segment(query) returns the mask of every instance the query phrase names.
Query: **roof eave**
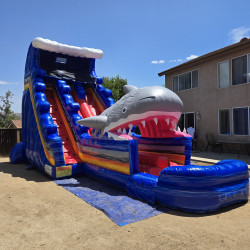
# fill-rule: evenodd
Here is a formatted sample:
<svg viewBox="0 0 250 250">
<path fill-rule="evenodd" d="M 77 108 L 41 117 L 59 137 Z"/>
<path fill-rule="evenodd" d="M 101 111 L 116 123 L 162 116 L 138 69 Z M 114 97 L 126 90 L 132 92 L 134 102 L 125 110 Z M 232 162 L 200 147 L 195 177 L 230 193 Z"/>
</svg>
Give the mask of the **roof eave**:
<svg viewBox="0 0 250 250">
<path fill-rule="evenodd" d="M 204 61 L 209 58 L 217 56 L 220 54 L 221 54 L 232 49 L 239 48 L 237 47 L 243 46 L 249 43 L 250 43 L 250 39 L 248 39 L 231 45 L 217 50 L 206 54 L 194 59 L 169 69 L 162 72 L 158 73 L 158 76 L 162 76 L 168 74 L 166 73 L 171 73 L 176 71 L 180 69 L 185 69 L 183 68 L 189 67 L 201 61 Z"/>
</svg>

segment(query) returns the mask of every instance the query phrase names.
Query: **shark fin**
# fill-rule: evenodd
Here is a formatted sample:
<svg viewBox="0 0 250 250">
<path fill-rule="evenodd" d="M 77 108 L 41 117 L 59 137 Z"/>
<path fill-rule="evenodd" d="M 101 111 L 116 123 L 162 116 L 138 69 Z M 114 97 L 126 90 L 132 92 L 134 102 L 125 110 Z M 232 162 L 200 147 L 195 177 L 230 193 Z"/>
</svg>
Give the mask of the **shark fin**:
<svg viewBox="0 0 250 250">
<path fill-rule="evenodd" d="M 137 87 L 130 85 L 124 85 L 123 88 L 126 94 L 136 89 L 137 89 Z"/>
<path fill-rule="evenodd" d="M 101 116 L 96 116 L 90 117 L 76 121 L 76 123 L 77 123 L 84 126 L 94 128 L 97 130 L 97 129 L 101 129 L 105 127 L 107 122 L 107 116 L 105 116 L 99 115 Z"/>
</svg>

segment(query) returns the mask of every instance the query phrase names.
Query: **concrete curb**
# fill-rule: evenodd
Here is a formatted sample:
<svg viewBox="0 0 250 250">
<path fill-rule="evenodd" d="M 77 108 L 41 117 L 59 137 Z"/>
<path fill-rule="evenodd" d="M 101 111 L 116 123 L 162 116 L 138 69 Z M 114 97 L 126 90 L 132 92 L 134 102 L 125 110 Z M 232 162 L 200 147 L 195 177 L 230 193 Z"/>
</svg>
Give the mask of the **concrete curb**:
<svg viewBox="0 0 250 250">
<path fill-rule="evenodd" d="M 215 164 L 221 160 L 216 160 L 212 159 L 204 158 L 199 157 L 191 156 L 191 160 L 196 161 L 202 162 L 210 164 Z M 250 165 L 248 165 L 248 169 L 250 170 Z"/>
</svg>

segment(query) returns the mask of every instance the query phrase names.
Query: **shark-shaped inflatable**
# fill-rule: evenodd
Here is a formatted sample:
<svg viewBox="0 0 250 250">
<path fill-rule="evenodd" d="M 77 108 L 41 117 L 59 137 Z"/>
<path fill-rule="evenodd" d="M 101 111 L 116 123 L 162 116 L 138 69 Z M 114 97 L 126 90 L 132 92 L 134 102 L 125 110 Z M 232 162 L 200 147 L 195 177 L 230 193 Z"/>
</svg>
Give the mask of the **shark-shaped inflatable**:
<svg viewBox="0 0 250 250">
<path fill-rule="evenodd" d="M 93 128 L 95 129 L 93 135 L 98 135 L 102 136 L 104 133 L 108 132 L 109 137 L 121 139 L 130 139 L 132 127 L 138 125 L 142 136 L 158 138 L 168 137 L 172 134 L 176 135 L 177 132 L 180 137 L 182 133 L 179 131 L 175 131 L 176 125 L 183 110 L 183 104 L 180 98 L 173 92 L 166 88 L 158 86 L 140 88 L 130 85 L 125 85 L 124 89 L 126 93 L 121 99 L 98 116 L 94 116 L 77 121 L 78 124 Z"/>
<path fill-rule="evenodd" d="M 95 59 L 102 57 L 103 51 L 94 49 L 67 45 L 41 38 L 36 38 L 31 42 L 27 56 L 25 70 L 23 100 L 22 105 L 22 141 L 15 145 L 10 154 L 11 163 L 27 163 L 37 167 L 41 171 L 54 179 L 67 178 L 78 175 L 86 175 L 126 191 L 129 195 L 153 204 L 159 203 L 170 208 L 180 209 L 189 212 L 202 213 L 215 210 L 236 203 L 247 202 L 249 193 L 249 175 L 247 163 L 237 160 L 227 160 L 221 161 L 212 166 L 190 165 L 191 159 L 192 140 L 191 136 L 177 129 L 177 123 L 183 110 L 183 104 L 179 97 L 172 91 L 163 87 L 147 87 L 139 88 L 129 85 L 124 86 L 126 94 L 116 104 L 111 97 L 112 93 L 102 85 L 102 78 L 96 76 L 95 69 Z M 132 132 L 134 126 L 139 126 L 141 136 Z"/>
</svg>

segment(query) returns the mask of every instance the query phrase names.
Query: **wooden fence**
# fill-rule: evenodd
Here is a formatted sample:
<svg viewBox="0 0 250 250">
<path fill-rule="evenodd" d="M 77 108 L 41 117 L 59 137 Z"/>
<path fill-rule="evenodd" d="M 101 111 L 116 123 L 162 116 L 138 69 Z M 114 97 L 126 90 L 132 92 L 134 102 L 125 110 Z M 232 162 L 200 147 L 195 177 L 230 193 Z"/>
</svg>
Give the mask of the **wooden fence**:
<svg viewBox="0 0 250 250">
<path fill-rule="evenodd" d="M 22 129 L 18 129 L 12 128 L 14 129 L 0 129 L 0 155 L 4 156 L 9 155 L 10 152 L 14 145 L 21 141 L 22 140 L 21 136 Z"/>
</svg>

